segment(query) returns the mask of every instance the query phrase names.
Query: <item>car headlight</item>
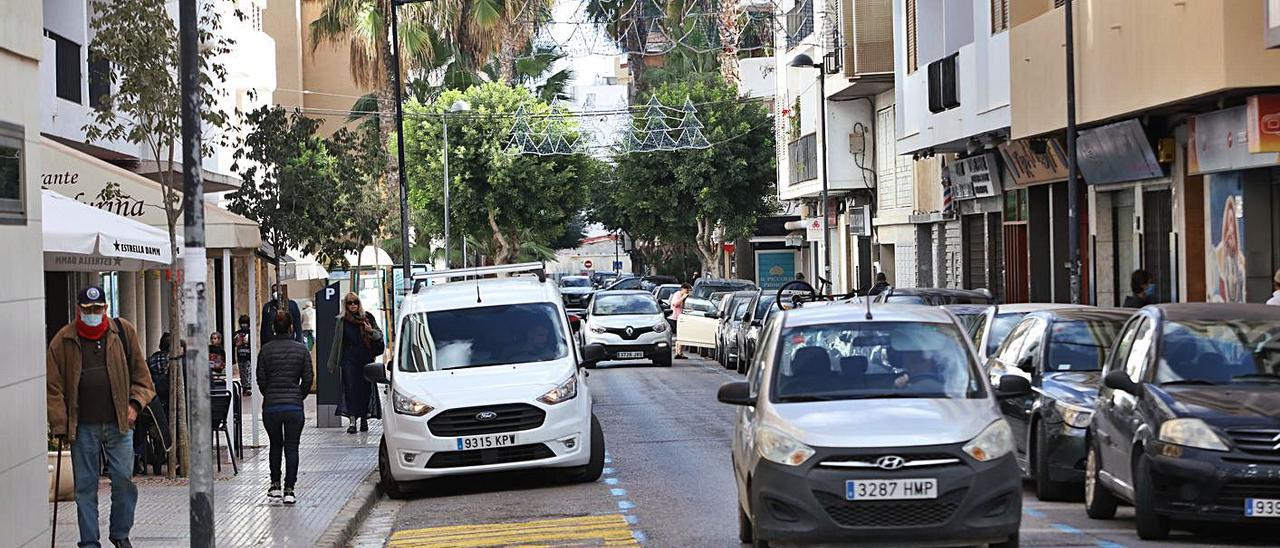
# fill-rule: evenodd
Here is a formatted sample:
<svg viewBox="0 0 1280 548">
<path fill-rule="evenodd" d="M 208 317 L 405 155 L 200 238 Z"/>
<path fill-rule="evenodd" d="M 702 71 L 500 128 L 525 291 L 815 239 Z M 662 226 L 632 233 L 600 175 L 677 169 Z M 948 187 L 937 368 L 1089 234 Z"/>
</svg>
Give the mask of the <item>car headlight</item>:
<svg viewBox="0 0 1280 548">
<path fill-rule="evenodd" d="M 592 333 L 602 334 L 606 332 L 606 330 L 604 327 L 597 325 L 592 325 L 589 329 Z"/>
<path fill-rule="evenodd" d="M 1203 420 L 1196 418 L 1180 418 L 1166 421 L 1161 425 L 1159 433 L 1159 440 L 1166 443 L 1201 449 L 1219 451 L 1229 451 L 1228 447 L 1218 435 Z"/>
<path fill-rule="evenodd" d="M 816 452 L 811 448 L 777 429 L 761 425 L 755 432 L 755 441 L 757 450 L 761 457 L 773 462 L 789 466 L 798 466 L 806 462 Z"/>
<path fill-rule="evenodd" d="M 665 320 L 661 320 L 654 325 L 653 331 L 657 333 L 661 333 L 665 332 L 668 328 L 668 324 Z"/>
<path fill-rule="evenodd" d="M 422 416 L 427 414 L 434 410 L 433 407 L 412 397 L 393 389 L 392 391 L 393 407 L 395 412 L 399 414 L 414 416 Z"/>
<path fill-rule="evenodd" d="M 1091 420 L 1093 410 L 1059 401 L 1055 401 L 1055 406 L 1065 423 L 1072 427 L 1079 428 L 1086 428 Z"/>
<path fill-rule="evenodd" d="M 577 376 L 574 375 L 560 385 L 536 399 L 540 402 L 550 405 L 554 405 L 575 398 L 577 394 Z"/>
<path fill-rule="evenodd" d="M 999 419 L 984 429 L 984 431 L 963 446 L 963 450 L 976 460 L 982 462 L 993 460 L 1004 456 L 1012 452 L 1014 448 L 1014 441 L 1012 431 L 1008 423 L 1003 419 Z"/>
</svg>

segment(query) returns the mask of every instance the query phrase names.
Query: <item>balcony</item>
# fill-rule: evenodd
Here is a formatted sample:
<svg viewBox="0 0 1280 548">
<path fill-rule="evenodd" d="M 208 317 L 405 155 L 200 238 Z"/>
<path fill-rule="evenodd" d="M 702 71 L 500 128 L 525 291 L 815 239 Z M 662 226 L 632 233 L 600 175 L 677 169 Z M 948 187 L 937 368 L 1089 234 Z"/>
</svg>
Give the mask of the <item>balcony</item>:
<svg viewBox="0 0 1280 548">
<path fill-rule="evenodd" d="M 817 156 L 816 133 L 810 133 L 788 144 L 788 156 L 790 163 L 790 173 L 789 184 L 794 185 L 817 178 Z"/>
<path fill-rule="evenodd" d="M 815 28 L 815 13 L 813 0 L 799 0 L 786 14 L 786 47 L 789 51 L 799 45 L 813 33 Z"/>
</svg>

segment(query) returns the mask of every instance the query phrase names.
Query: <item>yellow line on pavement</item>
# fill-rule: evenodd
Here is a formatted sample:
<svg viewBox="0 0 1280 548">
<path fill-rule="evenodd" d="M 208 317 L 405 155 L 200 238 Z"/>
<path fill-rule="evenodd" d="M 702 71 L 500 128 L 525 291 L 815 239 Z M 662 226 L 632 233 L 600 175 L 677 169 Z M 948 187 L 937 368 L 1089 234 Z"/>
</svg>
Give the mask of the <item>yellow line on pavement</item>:
<svg viewBox="0 0 1280 548">
<path fill-rule="evenodd" d="M 462 548 L 504 546 L 544 546 L 571 543 L 578 545 L 611 546 L 638 546 L 624 517 L 616 514 L 512 523 L 450 526 L 401 531 L 393 534 L 387 545 L 392 548 L 432 548 L 455 547 Z"/>
</svg>

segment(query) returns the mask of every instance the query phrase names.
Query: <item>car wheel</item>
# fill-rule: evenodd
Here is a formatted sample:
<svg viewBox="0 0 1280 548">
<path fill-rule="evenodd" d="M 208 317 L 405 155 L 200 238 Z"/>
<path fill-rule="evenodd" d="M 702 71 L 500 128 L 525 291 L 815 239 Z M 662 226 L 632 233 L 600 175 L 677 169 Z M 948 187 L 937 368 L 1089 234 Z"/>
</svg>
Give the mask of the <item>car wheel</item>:
<svg viewBox="0 0 1280 548">
<path fill-rule="evenodd" d="M 390 468 L 388 451 L 384 437 L 380 442 L 379 459 L 379 485 L 383 492 L 391 499 L 401 499 L 405 498 L 405 493 L 403 489 L 403 485 L 392 476 Z"/>
<path fill-rule="evenodd" d="M 1087 448 L 1085 479 L 1085 505 L 1088 516 L 1093 519 L 1109 520 L 1114 518 L 1117 509 L 1118 501 L 1115 497 L 1099 479 L 1100 465 L 1097 448 L 1092 443 L 1088 443 Z"/>
<path fill-rule="evenodd" d="M 1168 516 L 1160 515 L 1154 510 L 1155 496 L 1150 461 L 1144 456 L 1140 456 L 1133 474 L 1135 487 L 1135 495 L 1134 500 L 1136 529 L 1139 537 L 1144 540 L 1163 540 L 1169 536 L 1170 528 L 1170 520 Z"/>
<path fill-rule="evenodd" d="M 591 458 L 587 465 L 570 469 L 567 475 L 570 481 L 584 483 L 596 482 L 603 474 L 605 455 L 605 442 L 602 429 L 597 418 L 593 413 L 591 417 Z"/>
<path fill-rule="evenodd" d="M 737 361 L 736 355 L 732 357 L 726 357 L 724 365 L 725 369 L 736 370 L 737 365 Z"/>
<path fill-rule="evenodd" d="M 1036 486 L 1036 497 L 1042 501 L 1065 501 L 1074 498 L 1077 494 L 1075 485 L 1069 482 L 1054 481 L 1050 479 L 1048 451 L 1043 448 L 1048 447 L 1046 431 L 1042 426 L 1036 424 L 1035 431 L 1035 444 L 1034 451 L 1030 458 Z"/>
<path fill-rule="evenodd" d="M 988 548 L 1017 548 L 1019 545 L 1019 532 L 1014 532 L 1004 542 L 990 543 Z"/>
<path fill-rule="evenodd" d="M 738 538 L 741 543 L 750 544 L 754 542 L 754 536 L 753 525 L 746 513 L 739 504 L 738 519 Z"/>
</svg>

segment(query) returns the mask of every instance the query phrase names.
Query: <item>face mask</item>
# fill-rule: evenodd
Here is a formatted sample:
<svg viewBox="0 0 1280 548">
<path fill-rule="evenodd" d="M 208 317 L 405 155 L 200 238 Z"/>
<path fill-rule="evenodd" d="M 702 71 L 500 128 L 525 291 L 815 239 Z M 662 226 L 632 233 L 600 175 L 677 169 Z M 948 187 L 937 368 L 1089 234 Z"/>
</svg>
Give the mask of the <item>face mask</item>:
<svg viewBox="0 0 1280 548">
<path fill-rule="evenodd" d="M 82 313 L 80 316 L 82 322 L 87 326 L 92 327 L 96 327 L 102 324 L 104 318 L 104 314 L 86 314 Z"/>
<path fill-rule="evenodd" d="M 273 300 L 278 300 L 279 296 L 279 293 L 273 291 L 271 295 Z"/>
<path fill-rule="evenodd" d="M 1153 297 L 1156 293 L 1157 286 L 1153 283 L 1148 285 L 1146 289 L 1146 293 L 1147 297 Z"/>
</svg>

